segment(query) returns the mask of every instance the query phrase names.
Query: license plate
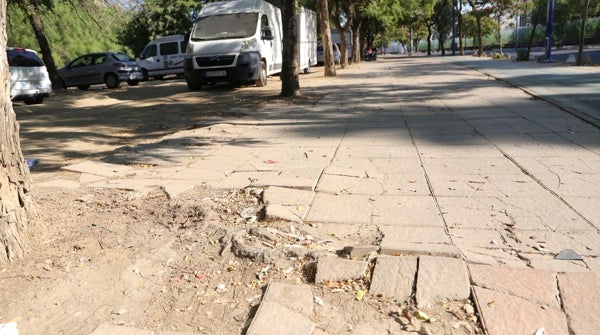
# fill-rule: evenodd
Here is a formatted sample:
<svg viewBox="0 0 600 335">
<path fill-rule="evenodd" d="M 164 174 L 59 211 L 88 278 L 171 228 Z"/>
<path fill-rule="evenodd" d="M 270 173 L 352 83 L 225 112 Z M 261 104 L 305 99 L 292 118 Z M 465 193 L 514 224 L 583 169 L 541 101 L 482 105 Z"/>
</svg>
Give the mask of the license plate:
<svg viewBox="0 0 600 335">
<path fill-rule="evenodd" d="M 222 77 L 226 76 L 226 71 L 224 70 L 220 71 L 207 71 L 205 75 L 207 77 Z"/>
</svg>

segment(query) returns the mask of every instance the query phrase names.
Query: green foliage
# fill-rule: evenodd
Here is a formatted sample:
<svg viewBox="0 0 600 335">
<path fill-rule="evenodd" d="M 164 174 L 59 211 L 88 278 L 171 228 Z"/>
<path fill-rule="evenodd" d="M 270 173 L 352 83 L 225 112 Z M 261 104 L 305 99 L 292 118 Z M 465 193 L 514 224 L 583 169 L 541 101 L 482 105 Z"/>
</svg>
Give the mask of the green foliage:
<svg viewBox="0 0 600 335">
<path fill-rule="evenodd" d="M 60 67 L 73 58 L 87 52 L 100 51 L 121 51 L 131 54 L 131 50 L 117 41 L 116 37 L 119 30 L 123 25 L 123 17 L 119 7 L 110 7 L 103 5 L 98 5 L 92 8 L 76 7 L 63 2 L 56 1 L 51 9 L 47 8 L 42 14 L 46 35 L 52 49 L 52 55 L 57 66 Z M 8 22 L 7 37 L 9 46 L 17 46 L 30 48 L 39 51 L 39 46 L 27 17 L 22 9 L 12 3 L 7 10 Z"/>
<path fill-rule="evenodd" d="M 134 50 L 135 54 L 139 54 L 147 42 L 157 37 L 178 34 L 187 34 L 191 29 L 195 13 L 200 9 L 198 1 L 193 0 L 146 0 L 138 10 L 134 10 L 129 14 L 132 18 L 128 23 L 124 30 L 119 34 L 119 40 L 124 44 L 128 45 Z"/>
</svg>

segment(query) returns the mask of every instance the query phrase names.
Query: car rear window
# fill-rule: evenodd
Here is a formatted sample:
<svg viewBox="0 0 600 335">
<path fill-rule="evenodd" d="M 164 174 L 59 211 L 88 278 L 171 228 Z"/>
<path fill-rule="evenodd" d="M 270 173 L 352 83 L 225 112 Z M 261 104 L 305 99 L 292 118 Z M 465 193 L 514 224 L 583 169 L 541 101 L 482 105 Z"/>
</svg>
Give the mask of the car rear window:
<svg viewBox="0 0 600 335">
<path fill-rule="evenodd" d="M 44 66 L 43 62 L 37 55 L 37 54 L 26 50 L 16 49 L 7 50 L 7 54 L 8 58 L 9 66 L 26 67 L 35 67 Z"/>
</svg>

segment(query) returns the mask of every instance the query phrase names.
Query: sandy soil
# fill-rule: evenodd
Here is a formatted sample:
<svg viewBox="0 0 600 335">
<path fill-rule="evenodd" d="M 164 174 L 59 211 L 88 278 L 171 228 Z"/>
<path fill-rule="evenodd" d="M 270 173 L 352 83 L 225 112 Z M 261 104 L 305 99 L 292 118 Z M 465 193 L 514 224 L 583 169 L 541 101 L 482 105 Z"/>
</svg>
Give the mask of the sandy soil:
<svg viewBox="0 0 600 335">
<path fill-rule="evenodd" d="M 69 90 L 48 98 L 43 105 L 29 106 L 16 103 L 14 108 L 21 126 L 22 149 L 26 158 L 39 158 L 41 163 L 32 170 L 36 208 L 39 219 L 32 227 L 32 249 L 25 260 L 0 268 L 0 323 L 17 320 L 21 334 L 89 334 L 101 323 L 126 325 L 154 331 L 172 331 L 202 334 L 242 334 L 249 325 L 269 281 L 276 280 L 294 283 L 312 283 L 316 260 L 310 255 L 285 255 L 274 251 L 283 244 L 294 243 L 293 234 L 312 234 L 316 241 L 327 238 L 307 227 L 294 227 L 291 222 L 261 220 L 261 189 L 222 191 L 195 189 L 171 200 L 160 190 L 147 194 L 115 190 L 42 188 L 35 186 L 35 182 L 55 177 L 76 179 L 78 175 L 59 170 L 61 166 L 105 155 L 122 146 L 154 142 L 164 135 L 202 125 L 207 118 L 216 115 L 232 118 L 244 118 L 243 114 L 233 112 L 240 106 L 257 108 L 266 103 L 295 104 L 315 103 L 319 100 L 318 85 L 331 79 L 323 78 L 320 67 L 318 71 L 302 77 L 305 97 L 294 101 L 279 99 L 280 81 L 273 78 L 266 88 L 247 87 L 236 89 L 226 86 L 213 88 L 200 92 L 189 92 L 183 80 L 177 79 L 142 83 L 138 86 L 109 90 L 96 86 L 87 91 Z M 380 298 L 355 299 L 357 290 L 368 287 L 369 277 L 359 281 L 313 285 L 314 294 L 326 303 L 316 306 L 313 320 L 330 334 L 347 334 L 364 327 L 381 327 L 416 333 L 422 328 L 416 317 L 404 317 L 412 312 L 411 302 L 396 302 Z M 479 334 L 474 315 L 470 314 L 470 301 L 446 303 L 426 312 L 439 321 L 427 324 L 431 334 Z M 239 233 L 260 236 L 260 229 L 281 232 L 274 240 L 257 239 L 260 249 L 269 252 L 269 263 L 231 243 Z M 366 244 L 377 242 L 377 235 L 349 237 Z"/>
</svg>

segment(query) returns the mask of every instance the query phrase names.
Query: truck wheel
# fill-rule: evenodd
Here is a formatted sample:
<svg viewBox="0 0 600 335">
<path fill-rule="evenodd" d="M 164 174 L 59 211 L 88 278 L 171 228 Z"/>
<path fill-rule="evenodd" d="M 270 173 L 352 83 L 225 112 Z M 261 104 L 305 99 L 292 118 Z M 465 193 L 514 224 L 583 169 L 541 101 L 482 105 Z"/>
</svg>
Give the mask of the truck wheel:
<svg viewBox="0 0 600 335">
<path fill-rule="evenodd" d="M 259 74 L 258 78 L 255 83 L 257 87 L 263 87 L 267 86 L 267 73 L 266 66 L 265 62 L 261 62 L 261 70 Z"/>
<path fill-rule="evenodd" d="M 188 88 L 191 91 L 196 91 L 201 90 L 202 85 L 201 82 L 197 81 L 193 81 L 193 80 L 188 79 L 186 80 Z"/>
</svg>

